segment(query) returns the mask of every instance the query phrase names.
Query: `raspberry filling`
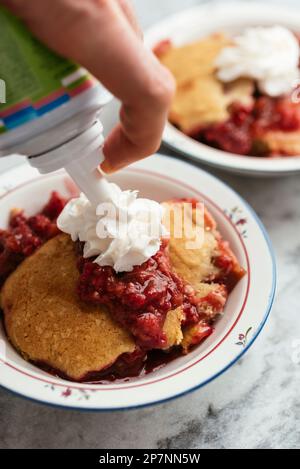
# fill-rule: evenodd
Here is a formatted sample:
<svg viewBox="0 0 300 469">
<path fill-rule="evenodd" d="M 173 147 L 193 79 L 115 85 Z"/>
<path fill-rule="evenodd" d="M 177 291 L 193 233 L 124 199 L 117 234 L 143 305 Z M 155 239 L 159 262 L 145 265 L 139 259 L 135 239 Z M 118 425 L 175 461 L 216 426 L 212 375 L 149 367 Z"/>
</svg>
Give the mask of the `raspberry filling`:
<svg viewBox="0 0 300 469">
<path fill-rule="evenodd" d="M 57 235 L 59 231 L 56 224 L 56 220 L 66 203 L 66 200 L 60 196 L 57 192 L 53 192 L 48 202 L 39 214 L 27 218 L 22 210 L 16 210 L 12 212 L 9 222 L 9 226 L 7 230 L 0 230 L 0 287 L 6 279 L 17 267 L 24 259 L 32 254 L 43 244 L 48 240 Z"/>
<path fill-rule="evenodd" d="M 227 298 L 228 294 L 245 274 L 244 270 L 240 268 L 238 263 L 226 242 L 219 240 L 218 254 L 213 261 L 219 271 L 218 278 L 207 279 L 207 282 L 216 282 L 220 284 L 219 290 L 211 293 L 204 297 L 198 298 L 192 286 L 184 282 L 173 270 L 170 263 L 168 251 L 168 240 L 164 239 L 158 253 L 140 266 L 136 266 L 132 272 L 117 273 L 110 267 L 101 267 L 90 259 L 79 258 L 78 267 L 81 274 L 78 289 L 79 296 L 83 301 L 106 306 L 117 321 L 133 334 L 139 347 L 144 350 L 163 349 L 167 347 L 167 339 L 163 329 L 167 313 L 181 306 L 183 313 L 182 327 L 199 325 L 199 333 L 195 334 L 198 343 L 205 337 L 212 333 L 211 321 L 207 316 L 208 309 L 213 317 L 222 312 Z M 205 227 L 210 230 L 216 228 L 215 222 L 205 209 Z M 181 199 L 181 201 L 190 202 L 195 205 L 200 202 L 193 199 Z M 78 244 L 79 250 L 82 254 L 82 245 Z"/>
<path fill-rule="evenodd" d="M 191 133 L 192 137 L 201 142 L 231 153 L 243 155 L 270 156 L 270 152 L 268 148 L 260 139 L 266 132 L 275 130 L 288 132 L 295 131 L 300 129 L 300 109 L 299 105 L 293 103 L 287 98 L 280 98 L 276 99 L 265 96 L 260 96 L 255 99 L 253 108 L 245 107 L 237 103 L 232 105 L 230 111 L 230 118 L 225 122 L 204 127 L 197 130 Z"/>
<path fill-rule="evenodd" d="M 192 289 L 187 287 L 172 269 L 170 263 L 167 250 L 169 241 L 163 240 L 159 252 L 142 265 L 134 267 L 133 272 L 117 273 L 110 267 L 101 267 L 89 259 L 80 258 L 79 269 L 81 273 L 78 289 L 80 298 L 84 301 L 107 306 L 117 321 L 125 327 L 134 335 L 139 346 L 145 350 L 156 348 L 166 348 L 167 340 L 163 328 L 167 313 L 179 307 L 184 305 L 185 319 L 185 324 L 191 324 L 199 321 L 197 302 Z"/>
<path fill-rule="evenodd" d="M 213 260 L 214 265 L 220 269 L 219 275 L 213 281 L 225 286 L 228 293 L 230 293 L 241 279 L 244 277 L 245 273 L 244 269 L 240 267 L 240 266 L 232 251 L 231 250 L 228 242 L 220 239 L 218 243 L 218 248 L 219 254 Z"/>
</svg>

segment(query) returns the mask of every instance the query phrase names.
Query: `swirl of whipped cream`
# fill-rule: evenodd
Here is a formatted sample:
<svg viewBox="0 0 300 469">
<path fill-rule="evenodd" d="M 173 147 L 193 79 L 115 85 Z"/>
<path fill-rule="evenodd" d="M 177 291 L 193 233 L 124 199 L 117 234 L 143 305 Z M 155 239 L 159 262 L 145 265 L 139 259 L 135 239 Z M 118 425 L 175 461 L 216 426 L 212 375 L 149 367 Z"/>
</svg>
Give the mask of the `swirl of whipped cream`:
<svg viewBox="0 0 300 469">
<path fill-rule="evenodd" d="M 116 184 L 110 183 L 106 199 L 96 206 L 91 204 L 84 194 L 70 201 L 64 208 L 57 221 L 57 225 L 60 230 L 70 235 L 73 241 L 79 240 L 84 243 L 83 257 L 87 258 L 97 256 L 94 262 L 101 266 L 112 266 L 116 272 L 132 271 L 133 267 L 142 264 L 159 251 L 162 237 L 169 235 L 162 223 L 163 213 L 163 207 L 155 201 L 138 197 L 138 191 L 122 191 Z"/>
<path fill-rule="evenodd" d="M 299 63 L 300 49 L 298 41 L 294 34 L 286 28 L 281 26 L 274 26 L 270 27 L 256 27 L 248 28 L 240 35 L 233 39 L 234 42 L 232 46 L 225 47 L 218 56 L 215 64 L 218 70 L 217 75 L 220 80 L 224 82 L 229 82 L 241 77 L 247 77 L 256 80 L 259 88 L 261 92 L 272 97 L 280 96 L 291 92 L 299 78 Z"/>
</svg>

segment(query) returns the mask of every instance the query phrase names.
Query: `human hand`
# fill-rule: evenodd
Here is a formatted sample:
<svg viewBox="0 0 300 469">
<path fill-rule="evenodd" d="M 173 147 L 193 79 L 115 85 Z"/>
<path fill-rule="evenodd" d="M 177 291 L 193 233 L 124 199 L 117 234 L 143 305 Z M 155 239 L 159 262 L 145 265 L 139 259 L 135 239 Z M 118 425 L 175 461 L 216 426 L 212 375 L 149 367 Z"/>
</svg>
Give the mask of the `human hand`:
<svg viewBox="0 0 300 469">
<path fill-rule="evenodd" d="M 121 101 L 120 123 L 111 133 L 106 140 L 104 148 L 105 160 L 101 167 L 104 171 L 110 173 L 155 152 L 158 148 L 175 87 L 173 78 L 167 69 L 162 66 L 153 54 L 144 47 L 140 30 L 132 8 L 127 0 L 2 0 L 1 2 L 24 21 L 33 34 L 53 50 L 85 67 L 115 96 Z"/>
</svg>

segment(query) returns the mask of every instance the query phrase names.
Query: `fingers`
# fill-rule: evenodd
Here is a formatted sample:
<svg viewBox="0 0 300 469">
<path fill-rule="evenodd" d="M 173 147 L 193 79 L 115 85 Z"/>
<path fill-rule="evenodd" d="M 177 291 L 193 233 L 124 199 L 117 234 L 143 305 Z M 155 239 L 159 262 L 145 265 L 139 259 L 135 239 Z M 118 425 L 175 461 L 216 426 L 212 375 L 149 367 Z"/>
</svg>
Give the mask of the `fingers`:
<svg viewBox="0 0 300 469">
<path fill-rule="evenodd" d="M 148 156 L 156 152 L 161 144 L 161 137 L 167 118 L 169 108 L 173 95 L 175 86 L 173 79 L 165 69 L 161 69 L 157 75 L 156 80 L 150 83 L 145 84 L 140 96 L 136 93 L 136 98 L 129 104 L 123 104 L 120 113 L 120 124 L 111 133 L 106 140 L 104 149 L 105 159 L 102 168 L 105 172 L 110 173 L 122 168 L 138 160 Z"/>
<path fill-rule="evenodd" d="M 98 37 L 89 50 L 90 54 L 86 59 L 86 65 L 101 81 L 123 104 L 120 117 L 122 121 L 107 138 L 104 149 L 106 160 L 102 167 L 105 172 L 112 172 L 132 162 L 150 155 L 158 149 L 166 120 L 169 107 L 174 91 L 174 83 L 170 74 L 158 61 L 151 52 L 147 50 L 128 26 L 128 22 L 115 10 L 109 13 L 108 28 L 102 38 Z M 99 61 L 93 60 L 99 53 Z M 103 44 L 103 37 L 106 37 L 106 45 Z"/>
<path fill-rule="evenodd" d="M 120 114 L 120 123 L 111 133 L 106 139 L 104 149 L 105 160 L 102 165 L 102 169 L 107 173 L 111 173 L 124 167 L 138 160 L 148 156 L 156 152 L 160 146 L 161 140 L 161 136 L 167 116 L 167 112 L 169 104 L 170 92 L 155 97 L 156 102 L 161 100 L 160 108 L 151 108 L 151 106 L 138 108 L 123 105 Z"/>
</svg>

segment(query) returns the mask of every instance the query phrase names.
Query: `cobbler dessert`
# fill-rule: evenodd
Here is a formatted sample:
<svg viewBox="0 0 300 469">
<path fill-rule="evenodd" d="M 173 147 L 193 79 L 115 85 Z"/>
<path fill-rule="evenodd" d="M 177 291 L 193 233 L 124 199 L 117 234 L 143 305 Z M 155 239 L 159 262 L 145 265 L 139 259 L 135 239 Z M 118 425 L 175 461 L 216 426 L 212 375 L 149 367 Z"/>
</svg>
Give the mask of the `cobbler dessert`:
<svg viewBox="0 0 300 469">
<path fill-rule="evenodd" d="M 299 60 L 300 55 L 299 36 L 281 26 L 248 28 L 239 35 L 231 36 L 219 32 L 191 44 L 177 47 L 167 40 L 162 42 L 156 47 L 155 52 L 159 59 L 173 74 L 177 83 L 177 90 L 169 116 L 170 122 L 184 133 L 200 142 L 224 151 L 241 155 L 267 157 L 300 155 L 300 137 Z"/>
<path fill-rule="evenodd" d="M 179 239 L 174 236 L 174 217 L 170 217 L 169 236 L 161 239 L 159 249 L 146 261 L 129 269 L 119 272 L 111 265 L 101 265 L 95 261 L 97 255 L 86 257 L 84 242 L 58 230 L 56 221 L 67 201 L 54 192 L 41 213 L 29 218 L 20 210 L 12 210 L 8 229 L 0 231 L 0 260 L 1 304 L 5 329 L 10 342 L 26 360 L 51 373 L 69 380 L 79 382 L 102 382 L 142 375 L 158 368 L 174 358 L 187 353 L 213 333 L 215 320 L 222 314 L 229 294 L 245 273 L 227 243 L 222 237 L 211 214 L 204 208 L 202 220 L 204 231 L 202 246 L 193 248 L 187 247 L 184 237 Z M 197 213 L 198 205 L 196 200 L 175 199 L 162 204 L 167 208 L 174 207 L 181 212 L 187 202 L 191 204 L 190 220 L 193 226 L 198 223 Z"/>
</svg>

